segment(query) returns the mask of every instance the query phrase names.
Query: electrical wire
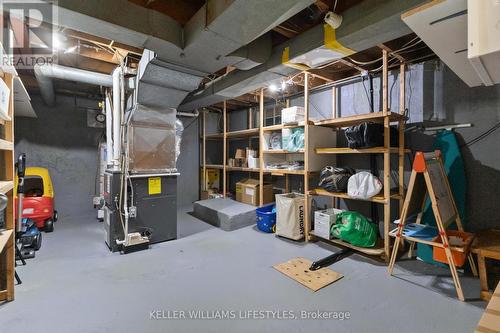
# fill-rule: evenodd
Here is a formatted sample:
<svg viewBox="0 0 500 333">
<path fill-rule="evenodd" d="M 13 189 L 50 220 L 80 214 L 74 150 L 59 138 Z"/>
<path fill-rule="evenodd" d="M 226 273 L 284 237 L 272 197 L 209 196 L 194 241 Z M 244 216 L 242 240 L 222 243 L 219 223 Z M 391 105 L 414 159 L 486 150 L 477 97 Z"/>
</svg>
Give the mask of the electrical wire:
<svg viewBox="0 0 500 333">
<path fill-rule="evenodd" d="M 461 147 L 470 146 L 475 144 L 483 140 L 489 136 L 493 133 L 500 128 L 500 122 L 498 122 L 489 129 L 488 130 L 469 141 L 462 145 Z"/>
<path fill-rule="evenodd" d="M 389 55 L 397 54 L 402 51 L 404 51 L 422 42 L 422 41 L 418 36 L 406 43 L 399 49 L 389 52 Z M 356 64 L 361 65 L 370 65 L 378 62 L 382 60 L 383 58 L 384 57 L 380 57 L 376 59 L 370 61 L 366 61 L 366 62 L 356 60 L 351 57 L 348 57 L 348 59 Z M 408 51 L 406 52 L 411 52 L 415 50 L 410 50 L 412 51 Z M 418 39 L 417 43 L 415 41 Z"/>
<path fill-rule="evenodd" d="M 356 64 L 361 65 L 368 65 L 376 63 L 382 60 L 382 57 L 369 61 L 365 62 L 359 61 L 354 59 L 350 57 L 347 57 L 349 60 Z"/>
<path fill-rule="evenodd" d="M 368 91 L 365 84 L 365 79 L 363 76 L 362 83 L 364 89 L 368 104 L 370 108 L 371 112 L 374 112 L 373 106 L 371 102 L 371 99 L 370 99 Z"/>
<path fill-rule="evenodd" d="M 411 123 L 411 114 L 410 109 L 411 105 L 412 93 L 413 93 L 412 88 L 412 70 L 409 66 L 408 69 L 409 75 L 408 84 L 409 88 L 408 103 L 406 108 L 405 109 L 405 117 L 406 115 L 405 126 L 406 124 L 407 123 Z"/>
<path fill-rule="evenodd" d="M 200 118 L 196 117 L 186 126 L 184 126 L 184 130 L 188 129 L 191 125 L 197 121 L 198 121 L 198 119 Z"/>
</svg>

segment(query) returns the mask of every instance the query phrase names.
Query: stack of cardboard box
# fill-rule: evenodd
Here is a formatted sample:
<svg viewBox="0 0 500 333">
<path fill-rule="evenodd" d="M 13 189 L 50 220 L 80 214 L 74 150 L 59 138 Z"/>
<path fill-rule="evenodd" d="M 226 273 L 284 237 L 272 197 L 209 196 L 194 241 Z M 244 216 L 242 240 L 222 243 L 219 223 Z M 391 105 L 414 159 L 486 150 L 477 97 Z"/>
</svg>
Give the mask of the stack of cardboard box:
<svg viewBox="0 0 500 333">
<path fill-rule="evenodd" d="M 255 179 L 244 179 L 236 184 L 236 200 L 240 202 L 256 206 L 260 205 L 260 187 L 259 180 Z M 264 183 L 263 188 L 263 204 L 274 202 L 273 185 L 269 183 Z"/>
<path fill-rule="evenodd" d="M 259 160 L 257 157 L 257 151 L 249 148 L 244 149 L 237 149 L 234 158 L 230 158 L 228 161 L 228 167 L 240 167 L 259 168 Z"/>
</svg>

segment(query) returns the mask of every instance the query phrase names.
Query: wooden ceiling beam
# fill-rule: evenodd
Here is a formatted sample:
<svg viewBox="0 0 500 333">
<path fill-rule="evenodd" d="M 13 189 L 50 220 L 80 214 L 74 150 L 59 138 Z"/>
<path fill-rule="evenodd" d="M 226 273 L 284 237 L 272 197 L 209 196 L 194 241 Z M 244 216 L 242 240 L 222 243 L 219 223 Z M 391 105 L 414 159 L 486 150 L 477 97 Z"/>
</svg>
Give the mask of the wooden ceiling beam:
<svg viewBox="0 0 500 333">
<path fill-rule="evenodd" d="M 285 27 L 281 25 L 275 26 L 272 30 L 288 38 L 292 38 L 296 37 L 299 33 L 291 29 Z"/>
<path fill-rule="evenodd" d="M 376 46 L 380 47 L 379 48 L 388 52 L 390 56 L 392 56 L 399 60 L 401 62 L 406 62 L 406 59 L 402 56 L 398 54 L 394 53 L 394 52 L 391 48 L 386 45 L 382 43 Z"/>
<path fill-rule="evenodd" d="M 360 72 L 363 72 L 367 70 L 362 67 L 347 60 L 348 59 L 341 58 L 343 59 L 339 59 L 339 62 L 347 66 L 357 70 Z"/>
</svg>

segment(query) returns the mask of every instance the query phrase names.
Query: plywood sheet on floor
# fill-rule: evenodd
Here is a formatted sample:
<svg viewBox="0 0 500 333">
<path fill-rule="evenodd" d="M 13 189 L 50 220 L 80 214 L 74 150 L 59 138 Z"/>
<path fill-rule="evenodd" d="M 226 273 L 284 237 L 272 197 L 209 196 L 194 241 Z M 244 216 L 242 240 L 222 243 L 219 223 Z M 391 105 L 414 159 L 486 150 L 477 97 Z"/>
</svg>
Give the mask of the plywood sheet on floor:
<svg viewBox="0 0 500 333">
<path fill-rule="evenodd" d="M 298 257 L 290 260 L 284 263 L 281 263 L 273 266 L 275 269 L 296 281 L 310 289 L 316 291 L 329 285 L 343 277 L 343 275 L 327 268 L 322 268 L 315 271 L 310 271 L 309 268 L 313 261 Z"/>
</svg>

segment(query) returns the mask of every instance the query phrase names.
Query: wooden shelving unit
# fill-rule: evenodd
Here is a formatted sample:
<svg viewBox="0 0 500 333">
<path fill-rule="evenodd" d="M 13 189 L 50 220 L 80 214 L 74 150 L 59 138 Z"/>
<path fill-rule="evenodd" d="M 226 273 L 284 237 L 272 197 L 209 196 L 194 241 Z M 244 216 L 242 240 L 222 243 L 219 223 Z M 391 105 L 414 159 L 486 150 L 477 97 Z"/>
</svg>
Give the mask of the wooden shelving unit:
<svg viewBox="0 0 500 333">
<path fill-rule="evenodd" d="M 255 174 L 260 172 L 260 168 L 234 167 L 228 165 L 228 144 L 230 140 L 241 140 L 247 138 L 249 139 L 249 147 L 252 139 L 260 137 L 260 129 L 254 126 L 253 116 L 254 108 L 248 108 L 247 112 L 249 128 L 241 130 L 229 131 L 229 122 L 228 115 L 230 111 L 228 108 L 228 104 L 226 100 L 222 105 L 223 131 L 220 133 L 206 133 L 206 114 L 202 113 L 202 128 L 201 139 L 202 161 L 201 170 L 202 168 L 202 181 L 203 187 L 206 183 L 204 177 L 205 177 L 207 169 L 213 169 L 222 170 L 222 193 L 225 198 L 227 195 L 227 189 L 229 173 L 232 172 L 247 172 L 250 177 Z M 222 164 L 206 164 L 206 140 L 222 140 L 223 144 L 223 159 Z M 205 187 L 201 189 L 206 191 Z"/>
<path fill-rule="evenodd" d="M 359 115 L 329 119 L 315 122 L 316 126 L 339 128 L 357 125 L 366 122 L 375 122 L 384 124 L 384 146 L 361 149 L 354 149 L 339 147 L 316 148 L 314 153 L 321 155 L 354 154 L 383 154 L 383 192 L 367 200 L 384 206 L 383 227 L 383 239 L 373 248 L 358 248 L 337 239 L 327 240 L 317 237 L 311 229 L 306 230 L 306 238 L 319 240 L 341 245 L 369 255 L 381 255 L 386 261 L 390 257 L 390 236 L 389 232 L 391 219 L 391 201 L 398 200 L 400 212 L 403 204 L 404 194 L 404 154 L 410 151 L 404 148 L 405 104 L 405 63 L 400 63 L 400 89 L 399 114 L 389 111 L 388 80 L 388 50 L 382 49 L 382 111 Z M 398 155 L 398 162 L 399 184 L 396 192 L 391 192 L 391 166 L 390 161 L 392 153 Z M 349 197 L 346 193 L 331 193 L 321 189 L 308 190 L 308 196 L 325 196 L 347 200 L 358 200 Z M 396 121 L 398 125 L 398 139 L 399 143 L 397 147 L 392 146 L 390 140 L 390 125 Z M 337 115 L 335 110 L 331 113 Z"/>
<path fill-rule="evenodd" d="M 0 173 L 0 192 L 7 195 L 8 199 L 8 204 L 5 210 L 5 226 L 4 230 L 0 231 L 0 301 L 10 301 L 14 300 L 15 251 L 15 230 L 14 207 L 14 197 L 13 193 L 14 181 L 14 87 L 14 82 L 15 74 L 4 72 L 0 69 L 0 74 L 5 83 L 10 90 L 8 115 L 7 119 L 0 120 L 0 124 L 4 127 L 4 137 L 0 139 L 0 151 L 3 155 L 2 164 L 2 169 Z"/>
<path fill-rule="evenodd" d="M 405 111 L 405 73 L 406 69 L 404 61 L 399 64 L 400 75 L 399 79 L 400 89 L 399 112 L 392 112 L 389 108 L 388 83 L 388 51 L 381 47 L 382 57 L 382 111 L 345 117 L 339 117 L 337 107 L 337 88 L 333 84 L 332 93 L 332 105 L 331 118 L 317 121 L 310 120 L 309 103 L 311 86 L 319 77 L 316 70 L 313 74 L 307 71 L 297 74 L 303 76 L 300 81 L 303 92 L 304 121 L 293 124 L 277 124 L 265 127 L 266 112 L 265 103 L 267 88 L 261 88 L 259 96 L 259 127 L 235 132 L 227 132 L 227 111 L 225 102 L 223 111 L 224 123 L 224 132 L 204 136 L 203 143 L 208 139 L 224 139 L 224 160 L 222 165 L 212 166 L 203 164 L 203 168 L 216 168 L 223 169 L 224 187 L 224 196 L 226 193 L 226 173 L 230 171 L 247 171 L 251 173 L 259 173 L 260 186 L 261 190 L 260 197 L 262 206 L 264 175 L 285 177 L 285 191 L 289 192 L 289 176 L 296 176 L 303 177 L 303 187 L 307 204 L 304 211 L 305 221 L 305 240 L 319 240 L 352 248 L 365 254 L 381 256 L 388 260 L 390 252 L 390 238 L 389 234 L 391 205 L 392 201 L 399 201 L 399 210 L 402 208 L 404 196 L 404 155 L 410 151 L 404 148 L 404 128 L 406 120 Z M 383 205 L 384 209 L 383 226 L 383 237 L 374 248 L 367 249 L 355 247 L 340 240 L 325 240 L 314 235 L 310 219 L 310 200 L 312 196 L 323 196 L 348 200 L 357 200 L 350 197 L 345 193 L 332 193 L 319 189 L 310 186 L 310 177 L 328 165 L 338 165 L 336 156 L 342 154 L 383 154 L 383 192 L 365 201 Z M 228 138 L 249 137 L 260 137 L 259 148 L 265 147 L 265 137 L 270 132 L 297 127 L 304 127 L 304 149 L 297 151 L 259 149 L 260 168 L 238 168 L 226 166 L 227 156 L 227 142 Z M 353 149 L 337 146 L 336 137 L 337 131 L 343 128 L 360 124 L 365 122 L 374 122 L 383 124 L 384 139 L 383 146 L 361 149 Z M 268 162 L 293 161 L 301 159 L 304 163 L 304 170 L 272 169 L 267 167 Z M 394 154 L 398 156 L 398 187 L 396 191 L 391 191 L 391 158 Z M 398 124 L 398 146 L 394 147 L 390 141 L 390 124 Z M 291 102 L 286 99 L 286 107 Z"/>
</svg>

